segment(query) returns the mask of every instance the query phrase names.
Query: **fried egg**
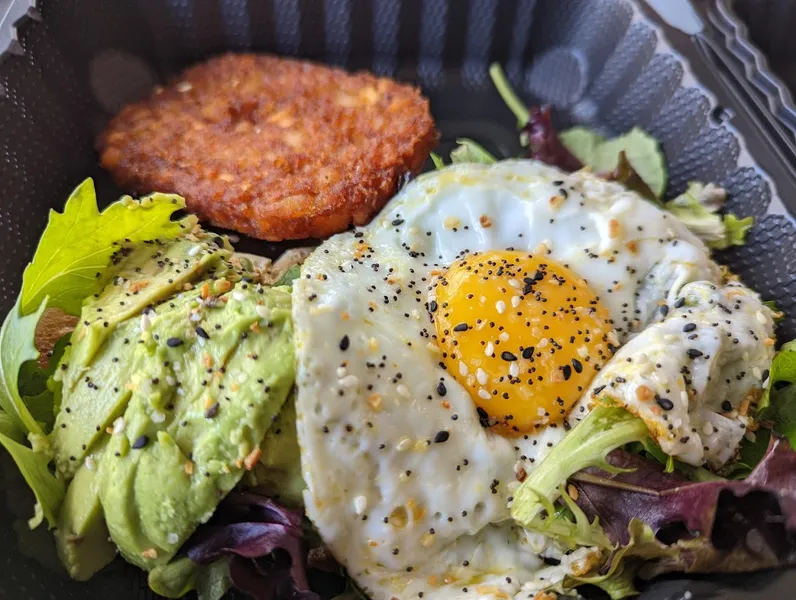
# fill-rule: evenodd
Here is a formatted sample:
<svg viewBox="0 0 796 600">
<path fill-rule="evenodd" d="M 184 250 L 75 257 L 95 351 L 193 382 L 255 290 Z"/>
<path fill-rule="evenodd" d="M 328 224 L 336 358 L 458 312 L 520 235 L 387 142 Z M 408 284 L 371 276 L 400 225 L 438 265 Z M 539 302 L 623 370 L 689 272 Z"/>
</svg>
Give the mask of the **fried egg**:
<svg viewBox="0 0 796 600">
<path fill-rule="evenodd" d="M 664 322 L 688 283 L 702 280 L 718 287 L 723 276 L 704 245 L 675 218 L 620 186 L 583 172 L 568 174 L 534 161 L 514 160 L 488 165 L 457 165 L 425 175 L 408 185 L 369 226 L 328 239 L 307 259 L 292 291 L 297 361 L 297 411 L 307 514 L 338 560 L 373 598 L 521 598 L 570 574 L 587 573 L 598 553 L 585 549 L 565 556 L 551 541 L 531 536 L 512 523 L 507 506 L 517 486 L 588 409 L 595 378 L 611 370 L 618 349 L 652 324 Z M 554 567 L 545 565 L 551 556 L 562 562 Z"/>
</svg>

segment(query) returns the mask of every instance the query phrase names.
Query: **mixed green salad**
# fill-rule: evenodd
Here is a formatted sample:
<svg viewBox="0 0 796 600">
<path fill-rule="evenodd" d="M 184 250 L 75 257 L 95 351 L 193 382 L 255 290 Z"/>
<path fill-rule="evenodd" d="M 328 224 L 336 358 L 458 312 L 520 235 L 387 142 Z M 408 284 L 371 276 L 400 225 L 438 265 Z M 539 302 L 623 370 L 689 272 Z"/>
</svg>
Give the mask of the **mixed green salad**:
<svg viewBox="0 0 796 600">
<path fill-rule="evenodd" d="M 54 534 L 60 558 L 71 577 L 87 581 L 118 555 L 148 572 L 151 589 L 174 599 L 196 589 L 201 599 L 218 599 L 233 585 L 257 598 L 360 597 L 303 517 L 301 471 L 292 394 L 294 371 L 290 284 L 301 268 L 285 260 L 276 265 L 236 253 L 226 237 L 203 230 L 192 216 L 177 218 L 185 203 L 176 195 L 156 194 L 137 200 L 125 197 L 100 212 L 91 179 L 74 190 L 61 213 L 53 211 L 34 256 L 23 275 L 21 291 L 0 332 L 0 440 L 36 498 L 30 528 L 45 524 Z M 564 593 L 584 584 L 598 585 L 616 599 L 634 594 L 634 580 L 670 571 L 728 571 L 796 563 L 796 359 L 795 341 L 784 344 L 773 362 L 764 394 L 749 410 L 754 419 L 736 461 L 720 473 L 674 461 L 651 440 L 646 424 L 618 406 L 598 406 L 531 472 L 514 495 L 510 513 L 517 523 L 572 548 L 587 546 L 601 549 L 601 561 L 581 577 L 569 577 L 553 591 Z M 527 110 L 495 67 L 495 84 L 517 116 L 528 156 L 570 170 L 587 167 L 634 190 L 673 213 L 713 249 L 743 244 L 753 220 L 722 212 L 726 192 L 713 184 L 692 183 L 686 192 L 665 203 L 666 168 L 658 142 L 638 128 L 610 140 L 582 127 L 556 133 L 547 108 Z M 449 161 L 490 163 L 498 160 L 472 140 L 461 140 Z M 328 576 L 319 588 L 318 572 Z"/>
</svg>

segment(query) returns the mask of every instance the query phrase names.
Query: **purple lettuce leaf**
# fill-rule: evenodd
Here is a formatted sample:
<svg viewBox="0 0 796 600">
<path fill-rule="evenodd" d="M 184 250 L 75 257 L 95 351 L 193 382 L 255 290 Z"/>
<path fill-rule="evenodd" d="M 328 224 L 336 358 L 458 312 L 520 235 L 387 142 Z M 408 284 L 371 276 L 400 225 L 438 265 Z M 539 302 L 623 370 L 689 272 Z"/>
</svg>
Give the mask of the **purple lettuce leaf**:
<svg viewBox="0 0 796 600">
<path fill-rule="evenodd" d="M 590 519 L 598 517 L 609 540 L 622 546 L 631 542 L 630 527 L 633 520 L 646 524 L 659 542 L 676 551 L 647 565 L 643 573 L 645 577 L 673 571 L 698 572 L 742 572 L 796 563 L 796 454 L 786 440 L 773 437 L 765 456 L 744 481 L 715 481 L 692 483 L 676 473 L 665 473 L 661 465 L 618 449 L 608 455 L 607 460 L 612 466 L 634 470 L 611 474 L 595 469 L 589 469 L 573 476 L 570 481 L 577 489 L 577 503 Z"/>
<path fill-rule="evenodd" d="M 559 138 L 558 134 L 552 123 L 550 106 L 532 106 L 529 110 L 529 116 L 527 124 L 521 130 L 523 135 L 528 137 L 528 157 L 562 169 L 569 172 L 578 170 L 584 165 L 566 148 Z"/>
<path fill-rule="evenodd" d="M 258 494 L 233 492 L 221 503 L 210 521 L 198 529 L 186 544 L 184 549 L 191 560 L 199 564 L 209 564 L 224 556 L 230 556 L 230 575 L 234 586 L 251 595 L 258 600 L 316 600 L 320 597 L 310 590 L 305 569 L 306 554 L 301 511 L 292 510 L 281 506 L 269 498 Z"/>
</svg>

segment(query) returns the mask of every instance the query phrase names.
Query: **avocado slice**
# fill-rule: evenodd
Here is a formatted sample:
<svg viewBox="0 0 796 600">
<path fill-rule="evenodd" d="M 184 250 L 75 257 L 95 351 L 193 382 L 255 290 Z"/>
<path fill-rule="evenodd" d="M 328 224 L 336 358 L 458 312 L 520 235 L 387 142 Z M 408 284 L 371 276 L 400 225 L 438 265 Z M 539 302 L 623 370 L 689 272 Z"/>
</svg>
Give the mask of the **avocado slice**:
<svg viewBox="0 0 796 600">
<path fill-rule="evenodd" d="M 116 555 L 116 547 L 109 539 L 109 535 L 100 501 L 96 463 L 96 459 L 92 458 L 88 465 L 84 464 L 76 472 L 75 476 L 67 489 L 65 499 L 59 514 L 58 525 L 55 535 L 58 554 L 71 577 L 84 582 L 112 561 Z"/>
<path fill-rule="evenodd" d="M 295 507 L 303 506 L 303 492 L 306 486 L 302 476 L 299 445 L 297 437 L 296 422 L 295 393 L 291 393 L 271 427 L 266 434 L 261 446 L 262 452 L 260 462 L 254 470 L 254 486 L 259 492 L 285 504 Z"/>
<path fill-rule="evenodd" d="M 131 397 L 123 416 L 124 430 L 112 435 L 100 466 L 100 495 L 111 537 L 126 560 L 146 570 L 168 563 L 197 526 L 211 517 L 219 501 L 236 485 L 246 471 L 256 464 L 262 439 L 286 400 L 294 381 L 294 358 L 289 289 L 265 288 L 241 281 L 215 302 L 198 304 L 199 292 L 185 292 L 162 306 L 152 326 L 153 334 L 136 348 L 146 356 L 131 377 Z M 186 310 L 193 305 L 196 312 Z"/>
<path fill-rule="evenodd" d="M 206 236 L 199 238 L 193 236 L 165 243 L 154 241 L 132 247 L 122 246 L 113 257 L 107 287 L 84 304 L 80 321 L 71 336 L 71 345 L 54 377 L 62 383 L 62 406 L 56 418 L 52 439 L 57 468 L 64 477 L 69 479 L 113 421 L 124 412 L 131 395 L 128 387 L 141 362 L 149 358 L 139 349 L 140 341 L 150 334 L 146 329 L 156 317 L 161 307 L 156 304 L 169 299 L 197 278 L 228 269 L 225 261 L 232 253 L 222 238 Z M 151 310 L 146 317 L 139 316 L 145 308 Z"/>
</svg>

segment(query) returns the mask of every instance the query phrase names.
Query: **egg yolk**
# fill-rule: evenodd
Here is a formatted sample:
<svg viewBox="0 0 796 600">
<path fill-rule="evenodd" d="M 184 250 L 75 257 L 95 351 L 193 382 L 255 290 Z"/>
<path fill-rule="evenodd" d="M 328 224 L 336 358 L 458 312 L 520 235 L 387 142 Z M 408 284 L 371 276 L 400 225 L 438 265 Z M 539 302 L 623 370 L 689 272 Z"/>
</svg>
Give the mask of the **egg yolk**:
<svg viewBox="0 0 796 600">
<path fill-rule="evenodd" d="M 493 426 L 503 435 L 516 435 L 563 421 L 595 374 L 612 355 L 618 343 L 607 310 L 582 278 L 563 265 L 546 257 L 511 251 L 497 251 L 469 255 L 452 264 L 434 283 L 429 304 L 445 366 L 452 376 L 469 391 L 485 426 Z"/>
</svg>

